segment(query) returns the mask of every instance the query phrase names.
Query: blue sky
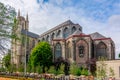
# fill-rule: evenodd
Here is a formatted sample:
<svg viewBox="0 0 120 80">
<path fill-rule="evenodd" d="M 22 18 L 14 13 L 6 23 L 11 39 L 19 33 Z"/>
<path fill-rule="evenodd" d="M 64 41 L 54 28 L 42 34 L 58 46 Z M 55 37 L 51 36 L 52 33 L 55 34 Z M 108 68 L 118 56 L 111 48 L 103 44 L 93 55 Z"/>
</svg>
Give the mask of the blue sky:
<svg viewBox="0 0 120 80">
<path fill-rule="evenodd" d="M 118 37 L 120 34 L 120 0 L 0 0 L 0 2 L 1 2 L 7 5 L 8 4 L 12 6 L 18 11 L 19 8 L 21 11 L 21 15 L 25 17 L 28 12 L 29 18 L 29 27 L 30 31 L 40 34 L 46 31 L 63 22 L 69 19 L 75 23 L 79 23 L 83 28 L 83 33 L 89 34 L 94 32 L 98 32 L 104 35 L 104 36 L 111 37 L 115 43 L 116 47 L 116 59 L 118 55 L 119 52 L 120 54 L 120 38 Z"/>
<path fill-rule="evenodd" d="M 83 16 L 90 17 L 96 20 L 102 21 L 103 22 L 107 20 L 105 19 L 108 19 L 111 15 L 116 14 L 120 14 L 120 9 L 119 11 L 120 7 L 120 0 L 69 0 L 69 3 L 68 0 L 64 0 L 61 4 L 59 4 L 55 2 L 51 3 L 54 5 L 63 9 L 70 7 L 72 7 L 79 10 L 79 9 L 83 9 L 85 14 L 83 14 Z M 45 3 L 49 3 L 51 1 L 49 0 L 43 0 L 44 5 Z M 40 0 L 37 0 L 38 4 L 40 3 Z"/>
</svg>

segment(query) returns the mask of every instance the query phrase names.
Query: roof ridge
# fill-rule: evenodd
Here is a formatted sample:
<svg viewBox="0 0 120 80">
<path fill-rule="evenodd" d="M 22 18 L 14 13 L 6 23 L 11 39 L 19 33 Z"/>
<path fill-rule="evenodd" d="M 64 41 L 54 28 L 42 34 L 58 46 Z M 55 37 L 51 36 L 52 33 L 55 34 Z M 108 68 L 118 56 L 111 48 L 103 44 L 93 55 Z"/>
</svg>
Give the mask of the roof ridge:
<svg viewBox="0 0 120 80">
<path fill-rule="evenodd" d="M 50 33 L 50 32 L 62 27 L 63 26 L 69 24 L 75 24 L 70 20 L 66 20 L 68 21 L 63 22 L 56 26 L 52 28 L 46 32 L 45 32 L 39 36 L 42 36 L 48 33 Z"/>
<path fill-rule="evenodd" d="M 107 38 L 98 32 L 95 32 L 89 35 L 93 38 L 91 39 L 96 39 L 105 38 Z"/>
<path fill-rule="evenodd" d="M 39 35 L 35 33 L 25 30 L 22 29 L 21 32 L 22 34 L 35 38 L 39 38 Z"/>
</svg>

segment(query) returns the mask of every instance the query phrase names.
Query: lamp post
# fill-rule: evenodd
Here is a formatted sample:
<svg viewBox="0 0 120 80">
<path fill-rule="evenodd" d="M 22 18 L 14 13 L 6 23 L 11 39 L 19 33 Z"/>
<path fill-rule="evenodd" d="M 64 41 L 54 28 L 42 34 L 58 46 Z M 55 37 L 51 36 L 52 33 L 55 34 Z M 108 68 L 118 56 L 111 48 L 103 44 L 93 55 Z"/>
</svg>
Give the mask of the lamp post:
<svg viewBox="0 0 120 80">
<path fill-rule="evenodd" d="M 25 32 L 25 58 L 24 59 L 25 61 L 24 64 L 25 62 L 24 67 L 24 77 L 26 74 L 26 58 L 27 46 L 27 29 Z"/>
</svg>

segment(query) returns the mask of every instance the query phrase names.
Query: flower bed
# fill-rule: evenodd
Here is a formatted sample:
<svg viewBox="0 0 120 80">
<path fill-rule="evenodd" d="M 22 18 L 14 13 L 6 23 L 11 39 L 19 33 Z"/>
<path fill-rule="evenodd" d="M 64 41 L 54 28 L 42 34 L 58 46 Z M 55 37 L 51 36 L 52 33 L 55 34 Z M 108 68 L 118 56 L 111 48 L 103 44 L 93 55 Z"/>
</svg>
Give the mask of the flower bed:
<svg viewBox="0 0 120 80">
<path fill-rule="evenodd" d="M 0 80 L 17 80 L 19 79 L 14 79 L 8 78 L 0 77 Z"/>
</svg>

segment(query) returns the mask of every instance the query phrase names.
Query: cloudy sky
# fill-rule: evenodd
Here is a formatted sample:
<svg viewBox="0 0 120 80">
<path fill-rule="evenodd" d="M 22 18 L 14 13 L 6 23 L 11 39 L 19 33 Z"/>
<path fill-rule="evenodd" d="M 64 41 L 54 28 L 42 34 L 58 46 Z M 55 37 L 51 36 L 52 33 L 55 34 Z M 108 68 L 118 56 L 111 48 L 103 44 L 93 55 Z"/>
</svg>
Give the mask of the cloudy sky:
<svg viewBox="0 0 120 80">
<path fill-rule="evenodd" d="M 17 12 L 19 8 L 21 11 L 21 15 L 24 16 L 28 13 L 29 17 L 29 27 L 30 31 L 40 34 L 57 25 L 69 19 L 75 23 L 79 23 L 83 28 L 83 32 L 87 34 L 93 33 L 94 32 L 98 32 L 108 37 L 111 37 L 115 43 L 116 47 L 116 59 L 118 55 L 119 52 L 120 54 L 120 0 L 0 0 L 0 2 L 1 2 L 7 5 L 8 4 L 15 8 Z"/>
</svg>

